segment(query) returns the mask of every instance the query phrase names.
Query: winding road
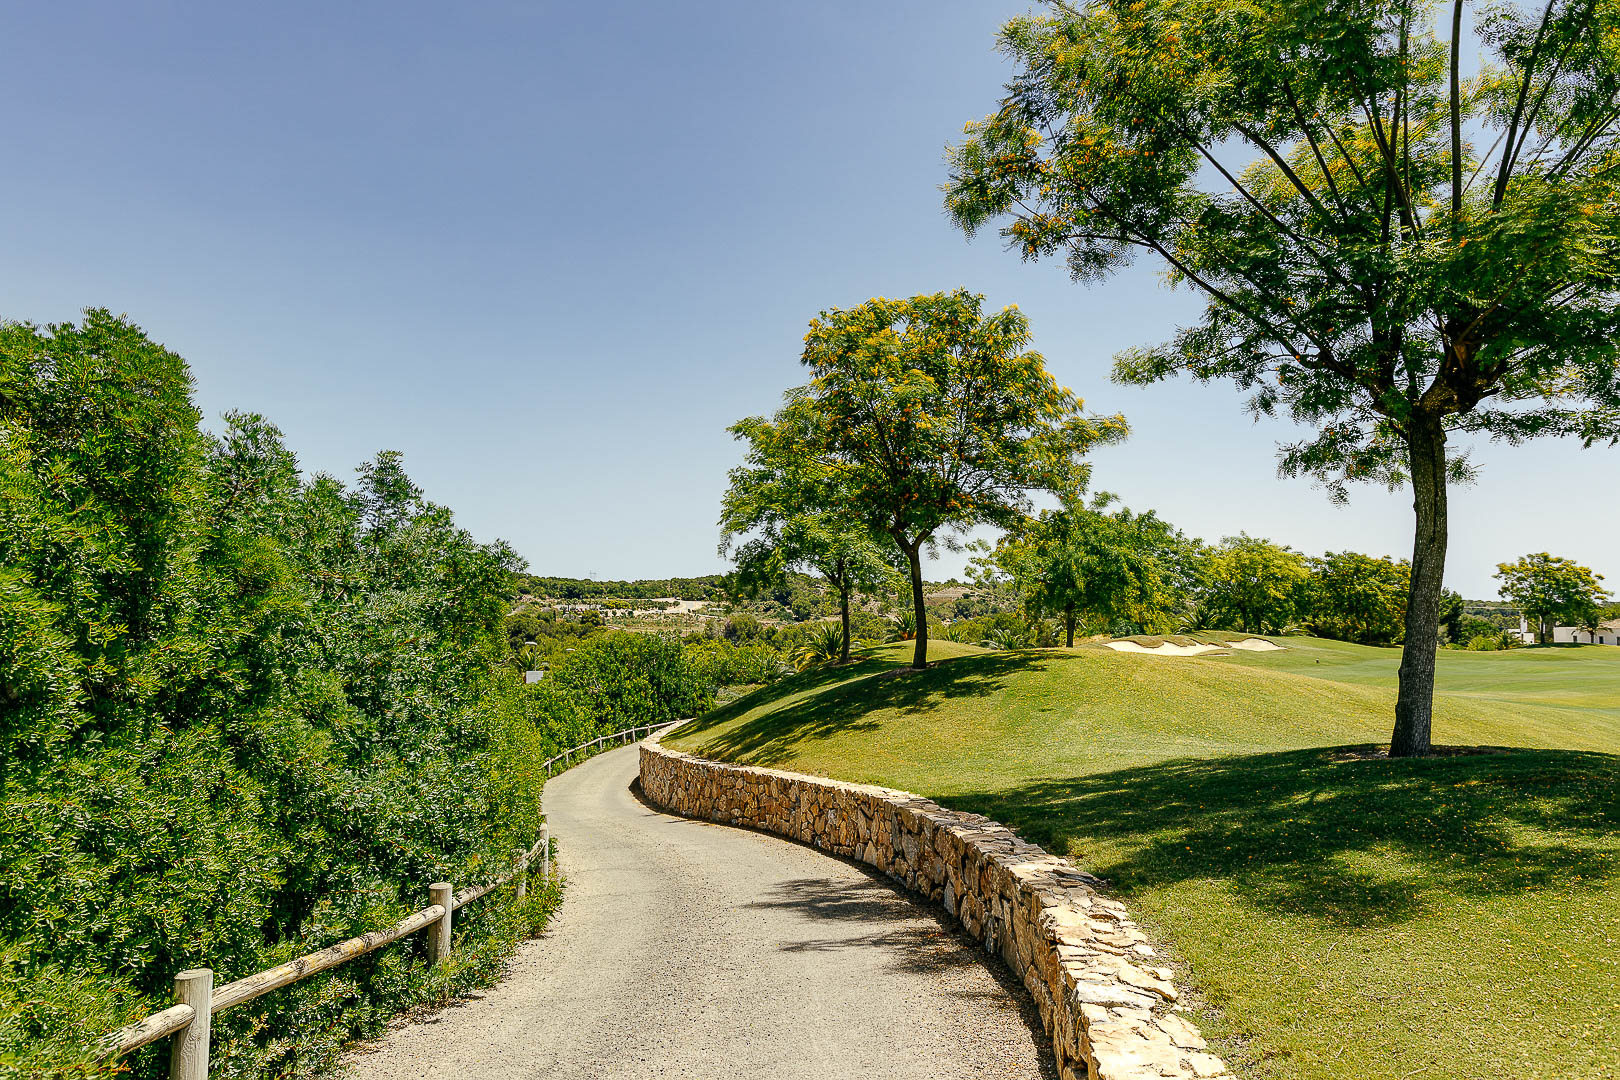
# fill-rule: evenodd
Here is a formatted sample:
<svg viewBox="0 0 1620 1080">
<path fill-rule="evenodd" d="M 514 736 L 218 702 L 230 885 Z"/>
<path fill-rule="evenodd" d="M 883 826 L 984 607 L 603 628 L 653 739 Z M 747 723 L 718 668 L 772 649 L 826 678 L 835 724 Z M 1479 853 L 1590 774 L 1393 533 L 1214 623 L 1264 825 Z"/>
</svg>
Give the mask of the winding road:
<svg viewBox="0 0 1620 1080">
<path fill-rule="evenodd" d="M 987 962 L 937 916 L 863 869 L 780 838 L 666 815 L 639 801 L 629 788 L 639 765 L 634 746 L 602 754 L 548 782 L 545 808 L 568 884 L 560 913 L 544 936 L 521 947 L 502 982 L 481 997 L 457 1004 L 424 1023 L 403 1025 L 350 1058 L 351 1080 L 650 1078 L 1033 1078 L 1054 1076 L 1050 1052 L 1031 1003 L 1001 966 Z"/>
</svg>

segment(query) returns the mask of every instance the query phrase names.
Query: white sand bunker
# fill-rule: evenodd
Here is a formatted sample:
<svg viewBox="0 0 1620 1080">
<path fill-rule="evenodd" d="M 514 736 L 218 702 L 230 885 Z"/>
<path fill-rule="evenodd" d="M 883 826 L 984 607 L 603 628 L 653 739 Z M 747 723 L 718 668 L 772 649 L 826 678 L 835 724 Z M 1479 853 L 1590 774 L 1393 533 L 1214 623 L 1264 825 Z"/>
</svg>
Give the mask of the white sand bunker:
<svg viewBox="0 0 1620 1080">
<path fill-rule="evenodd" d="M 1276 651 L 1283 648 L 1273 642 L 1258 638 L 1248 638 L 1243 640 L 1219 644 L 1198 643 L 1187 645 L 1180 645 L 1166 641 L 1151 647 L 1127 640 L 1102 643 L 1108 648 L 1122 652 L 1163 656 L 1191 656 L 1230 648 L 1251 651 Z"/>
<path fill-rule="evenodd" d="M 1167 656 L 1188 656 L 1219 650 L 1223 647 L 1209 644 L 1179 645 L 1167 641 L 1156 646 L 1148 647 L 1132 641 L 1114 641 L 1102 643 L 1108 648 L 1122 652 Z"/>
</svg>

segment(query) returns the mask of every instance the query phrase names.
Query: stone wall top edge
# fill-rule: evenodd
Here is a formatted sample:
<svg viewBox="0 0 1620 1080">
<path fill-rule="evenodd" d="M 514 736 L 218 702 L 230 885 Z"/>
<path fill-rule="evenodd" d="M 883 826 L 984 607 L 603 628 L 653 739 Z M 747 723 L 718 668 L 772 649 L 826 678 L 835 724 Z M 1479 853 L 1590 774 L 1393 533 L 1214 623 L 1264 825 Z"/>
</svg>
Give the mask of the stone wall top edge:
<svg viewBox="0 0 1620 1080">
<path fill-rule="evenodd" d="M 707 758 L 662 746 L 656 736 L 642 742 L 643 750 L 675 759 L 690 761 L 712 769 L 716 768 L 733 773 L 779 779 L 858 794 L 878 796 L 894 802 L 914 803 L 908 809 L 945 814 L 953 814 L 936 803 L 916 793 L 874 785 L 842 781 L 830 778 L 761 766 L 748 765 Z"/>
</svg>

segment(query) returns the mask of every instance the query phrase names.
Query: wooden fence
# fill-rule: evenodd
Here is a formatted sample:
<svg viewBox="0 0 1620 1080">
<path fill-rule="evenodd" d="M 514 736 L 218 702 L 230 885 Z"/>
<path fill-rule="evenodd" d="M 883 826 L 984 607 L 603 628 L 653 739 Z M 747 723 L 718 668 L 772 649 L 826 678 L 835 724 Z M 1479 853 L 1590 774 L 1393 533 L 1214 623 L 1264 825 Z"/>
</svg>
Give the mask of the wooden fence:
<svg viewBox="0 0 1620 1080">
<path fill-rule="evenodd" d="M 176 1004 L 141 1019 L 104 1037 L 102 1057 L 117 1057 L 173 1034 L 170 1064 L 170 1080 L 208 1080 L 211 1016 L 353 959 L 420 930 L 431 927 L 427 948 L 429 964 L 435 966 L 450 957 L 453 911 L 506 884 L 515 882 L 517 897 L 526 896 L 528 865 L 538 856 L 542 881 L 550 880 L 550 831 L 542 824 L 539 840 L 526 852 L 518 853 L 511 870 L 489 883 L 455 892 L 450 883 L 439 882 L 429 885 L 429 905 L 386 928 L 355 937 L 291 961 L 215 988 L 211 968 L 183 970 L 175 978 Z M 606 735 L 569 749 L 540 763 L 548 778 L 560 762 L 563 770 L 608 745 L 627 744 L 670 724 L 644 725 Z"/>
</svg>

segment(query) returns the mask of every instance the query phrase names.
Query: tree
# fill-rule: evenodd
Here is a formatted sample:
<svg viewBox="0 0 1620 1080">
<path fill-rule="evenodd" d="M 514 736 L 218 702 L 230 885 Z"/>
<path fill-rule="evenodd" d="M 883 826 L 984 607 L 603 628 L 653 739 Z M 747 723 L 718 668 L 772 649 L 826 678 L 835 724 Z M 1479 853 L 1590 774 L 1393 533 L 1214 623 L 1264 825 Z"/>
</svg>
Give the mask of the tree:
<svg viewBox="0 0 1620 1080">
<path fill-rule="evenodd" d="M 1040 354 L 1030 350 L 1029 322 L 1015 307 L 983 315 L 982 297 L 959 290 L 901 300 L 875 299 L 852 309 L 828 309 L 811 322 L 802 359 L 813 375 L 808 386 L 790 393 L 787 411 L 803 433 L 798 451 L 835 477 L 838 503 L 871 531 L 892 538 L 908 567 L 916 629 L 913 667 L 926 666 L 928 628 L 921 564 L 923 547 L 983 522 L 1011 528 L 1028 512 L 1030 489 L 1067 492 L 1084 488 L 1088 473 L 1080 457 L 1094 445 L 1123 439 L 1127 429 L 1123 416 L 1086 417 L 1078 398 L 1051 377 Z"/>
<path fill-rule="evenodd" d="M 1385 645 L 1400 641 L 1405 631 L 1406 600 L 1409 591 L 1410 563 L 1345 551 L 1311 560 L 1305 616 L 1319 636 L 1364 644 Z M 1462 616 L 1460 596 L 1454 605 L 1455 617 Z"/>
<path fill-rule="evenodd" d="M 1454 590 L 1446 589 L 1442 593 L 1439 616 L 1439 624 L 1445 632 L 1447 641 L 1453 643 L 1465 641 L 1471 627 L 1465 623 L 1466 613 L 1464 598 Z"/>
<path fill-rule="evenodd" d="M 1116 379 L 1145 385 L 1184 372 L 1199 380 L 1232 379 L 1257 415 L 1281 412 L 1315 433 L 1281 448 L 1281 472 L 1316 477 L 1341 501 L 1351 480 L 1411 483 L 1416 527 L 1391 755 L 1429 751 L 1439 603 L 1447 547 L 1447 483 L 1469 475 L 1467 459 L 1449 449 L 1453 435 L 1483 434 L 1513 443 L 1544 434 L 1614 442 L 1620 410 L 1616 292 L 1620 287 L 1619 10 L 1611 0 L 1549 0 L 1541 6 L 1493 5 L 1474 19 L 1486 67 L 1473 79 L 1460 73 L 1464 4 L 1455 0 L 1444 22 L 1419 0 L 1326 1 L 1309 9 L 1223 0 L 1049 0 L 1047 13 L 1014 19 L 1003 28 L 1000 45 L 1021 67 L 997 113 L 973 125 L 952 153 L 946 207 L 966 232 L 1011 217 L 1002 234 L 1028 260 L 1061 253 L 1076 279 L 1100 279 L 1146 251 L 1207 302 L 1202 319 L 1161 346 L 1127 351 L 1116 358 Z"/>
<path fill-rule="evenodd" d="M 1304 555 L 1266 540 L 1242 535 L 1226 538 L 1205 562 L 1205 584 L 1201 602 L 1211 613 L 1216 623 L 1254 633 L 1279 632 L 1295 620 L 1300 611 L 1311 570 Z"/>
<path fill-rule="evenodd" d="M 1150 512 L 1139 516 L 1126 509 L 1104 512 L 1111 498 L 1102 495 L 1089 506 L 1077 504 L 1042 513 L 1004 535 L 988 560 L 1013 580 L 1032 618 L 1054 617 L 1062 620 L 1066 646 L 1073 647 L 1076 625 L 1083 620 L 1111 625 L 1127 622 L 1155 630 L 1183 606 L 1186 594 L 1176 567 L 1177 556 L 1185 555 L 1186 544 L 1181 535 Z"/>
<path fill-rule="evenodd" d="M 1527 555 L 1512 563 L 1499 564 L 1495 577 L 1502 581 L 1498 591 L 1504 598 L 1517 604 L 1527 619 L 1535 619 L 1538 643 L 1546 644 L 1554 623 L 1582 627 L 1594 625 L 1599 619 L 1601 605 L 1611 594 L 1599 584 L 1604 578 L 1569 559 L 1544 553 Z"/>
<path fill-rule="evenodd" d="M 858 591 L 875 592 L 892 586 L 898 574 L 868 527 L 842 506 L 837 489 L 840 477 L 798 452 L 807 437 L 804 411 L 786 408 L 769 421 L 761 417 L 745 419 L 729 429 L 734 436 L 750 443 L 745 464 L 730 471 L 730 485 L 722 501 L 720 552 L 734 556 L 739 590 L 756 594 L 762 588 L 784 582 L 788 572 L 796 568 L 812 568 L 838 596 L 842 631 L 839 662 L 849 660 L 851 596 Z M 750 534 L 750 538 L 736 546 L 737 538 Z"/>
</svg>

